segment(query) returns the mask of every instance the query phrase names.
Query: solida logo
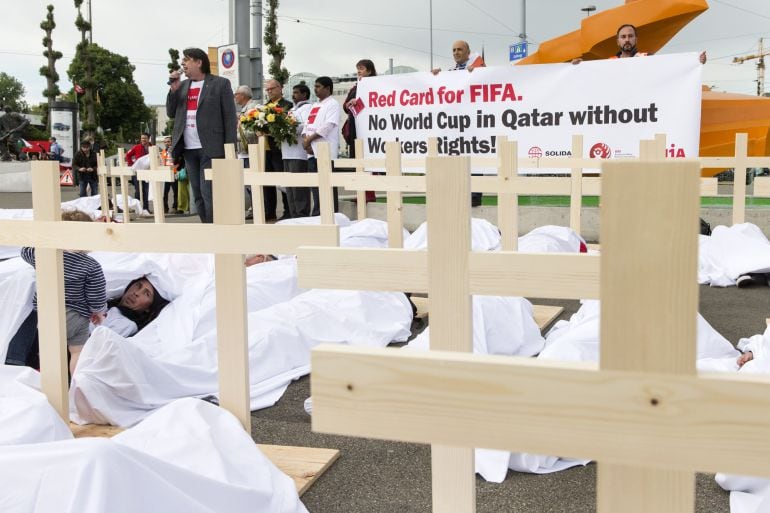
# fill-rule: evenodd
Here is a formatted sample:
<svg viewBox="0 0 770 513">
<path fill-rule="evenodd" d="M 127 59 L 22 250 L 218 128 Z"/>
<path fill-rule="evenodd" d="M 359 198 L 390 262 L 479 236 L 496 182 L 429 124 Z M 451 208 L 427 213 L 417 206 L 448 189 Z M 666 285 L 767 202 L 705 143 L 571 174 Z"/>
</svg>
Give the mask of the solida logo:
<svg viewBox="0 0 770 513">
<path fill-rule="evenodd" d="M 537 146 L 534 146 L 530 148 L 528 152 L 528 156 L 532 158 L 540 158 L 543 156 L 543 152 L 541 148 Z"/>
</svg>

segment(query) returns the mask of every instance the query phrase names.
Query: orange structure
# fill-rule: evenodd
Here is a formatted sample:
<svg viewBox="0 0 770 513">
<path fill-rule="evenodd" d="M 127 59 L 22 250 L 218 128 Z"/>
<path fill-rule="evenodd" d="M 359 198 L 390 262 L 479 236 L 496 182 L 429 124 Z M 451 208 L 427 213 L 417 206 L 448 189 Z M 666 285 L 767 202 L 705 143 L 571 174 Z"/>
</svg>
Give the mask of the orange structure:
<svg viewBox="0 0 770 513">
<path fill-rule="evenodd" d="M 709 8 L 705 0 L 628 0 L 624 4 L 583 19 L 580 29 L 542 43 L 537 52 L 522 60 L 516 64 L 532 64 L 568 62 L 576 58 L 589 60 L 609 58 L 617 52 L 616 33 L 619 26 L 626 23 L 636 25 L 640 52 L 656 53 L 689 22 Z M 749 155 L 770 155 L 770 98 L 730 93 L 716 93 L 704 87 L 702 99 L 700 156 L 721 156 L 734 154 L 735 133 L 744 132 L 749 133 Z M 704 174 L 713 175 L 722 170 L 704 170 Z"/>
</svg>

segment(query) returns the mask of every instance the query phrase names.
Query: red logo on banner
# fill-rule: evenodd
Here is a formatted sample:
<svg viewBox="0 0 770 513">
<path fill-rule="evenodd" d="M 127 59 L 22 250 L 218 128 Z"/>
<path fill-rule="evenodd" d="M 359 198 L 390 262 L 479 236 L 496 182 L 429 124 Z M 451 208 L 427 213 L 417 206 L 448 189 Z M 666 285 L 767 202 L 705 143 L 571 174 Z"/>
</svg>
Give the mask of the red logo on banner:
<svg viewBox="0 0 770 513">
<path fill-rule="evenodd" d="M 543 154 L 543 152 L 541 148 L 536 146 L 534 146 L 529 149 L 528 153 L 529 157 L 534 158 L 541 158 Z"/>
<path fill-rule="evenodd" d="M 669 148 L 666 149 L 666 157 L 671 158 L 686 158 L 685 150 L 682 148 L 677 148 L 675 144 L 672 143 Z"/>
<path fill-rule="evenodd" d="M 590 158 L 595 158 L 606 159 L 610 158 L 611 152 L 610 148 L 607 144 L 603 143 L 596 143 L 590 148 L 589 152 Z"/>
</svg>

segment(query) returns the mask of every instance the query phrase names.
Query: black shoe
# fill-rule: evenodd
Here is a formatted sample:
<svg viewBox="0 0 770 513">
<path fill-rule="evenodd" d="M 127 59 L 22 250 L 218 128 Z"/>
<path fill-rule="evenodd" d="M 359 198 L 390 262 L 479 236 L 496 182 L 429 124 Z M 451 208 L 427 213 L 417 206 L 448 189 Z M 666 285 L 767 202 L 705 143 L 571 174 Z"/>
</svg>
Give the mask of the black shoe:
<svg viewBox="0 0 770 513">
<path fill-rule="evenodd" d="M 736 281 L 736 285 L 740 288 L 744 288 L 758 286 L 764 286 L 768 284 L 767 278 L 764 273 L 750 273 L 739 276 Z"/>
<path fill-rule="evenodd" d="M 248 211 L 245 216 L 245 219 L 248 220 L 252 220 L 253 218 L 253 212 L 249 211 Z"/>
<path fill-rule="evenodd" d="M 282 221 L 287 220 L 293 218 L 289 215 L 283 214 L 279 219 L 278 217 L 277 221 Z"/>
</svg>

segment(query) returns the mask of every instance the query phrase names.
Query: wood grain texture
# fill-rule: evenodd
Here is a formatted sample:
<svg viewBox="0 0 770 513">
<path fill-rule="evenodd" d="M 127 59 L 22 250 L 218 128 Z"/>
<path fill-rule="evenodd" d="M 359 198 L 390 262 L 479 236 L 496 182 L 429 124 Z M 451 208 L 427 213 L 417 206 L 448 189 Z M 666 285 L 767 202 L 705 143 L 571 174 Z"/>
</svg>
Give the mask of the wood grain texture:
<svg viewBox="0 0 770 513">
<path fill-rule="evenodd" d="M 252 178 L 265 176 L 265 149 L 266 139 L 263 137 L 259 137 L 256 143 L 249 144 L 248 148 L 249 158 L 249 170 L 244 174 Z M 259 184 L 249 181 L 253 191 L 251 195 L 252 205 L 253 224 L 258 225 L 264 225 L 266 221 L 263 189 Z"/>
<path fill-rule="evenodd" d="M 318 186 L 321 224 L 333 225 L 335 223 L 334 218 L 334 208 L 332 182 L 332 162 L 330 156 L 330 149 L 328 143 L 322 142 L 317 145 L 317 159 L 319 184 Z"/>
<path fill-rule="evenodd" d="M 564 311 L 564 307 L 533 304 L 533 315 L 534 319 L 541 331 L 546 330 L 559 316 Z"/>
<path fill-rule="evenodd" d="M 496 252 L 473 252 L 469 256 L 470 276 L 470 286 L 472 294 L 491 295 L 508 295 L 530 297 L 543 297 L 563 299 L 590 299 L 599 297 L 599 259 L 598 255 L 572 254 Z"/>
<path fill-rule="evenodd" d="M 391 249 L 363 248 L 350 249 L 336 248 L 324 248 L 305 246 L 297 249 L 298 285 L 303 288 L 313 288 L 415 292 L 428 293 L 428 257 L 426 252 Z"/>
<path fill-rule="evenodd" d="M 505 251 L 516 251 L 518 247 L 519 226 L 518 203 L 518 194 L 514 192 L 498 193 L 498 225 L 501 235 L 501 248 Z M 498 180 L 502 182 L 511 182 L 518 179 L 517 157 L 518 153 L 518 146 L 516 141 L 510 141 L 504 136 L 496 137 L 497 151 L 500 161 L 500 166 L 498 170 Z"/>
<path fill-rule="evenodd" d="M 744 133 L 736 133 L 734 170 L 733 189 L 733 215 L 732 220 L 733 224 L 743 223 L 745 219 L 746 191 L 746 186 L 747 168 L 752 167 L 748 161 L 747 155 L 748 149 L 748 134 Z"/>
<path fill-rule="evenodd" d="M 46 248 L 60 248 L 120 252 L 133 252 L 140 248 L 145 252 L 174 253 L 214 253 L 223 254 L 278 253 L 294 254 L 301 245 L 338 246 L 338 228 L 333 226 L 241 225 L 220 226 L 189 224 L 121 224 L 54 222 L 36 222 L 32 231 L 28 221 L 14 220 L 0 220 L 0 245 L 33 245 Z"/>
<path fill-rule="evenodd" d="M 423 353 L 393 349 L 373 349 L 324 345 L 312 351 L 314 412 L 313 431 L 421 443 L 473 446 L 600 460 L 607 463 L 686 471 L 743 473 L 747 475 L 770 476 L 770 445 L 766 435 L 770 427 L 770 380 L 765 376 L 720 375 L 691 376 L 631 371 L 598 371 L 594 363 L 550 362 L 534 359 L 430 351 Z"/>
<path fill-rule="evenodd" d="M 602 227 L 601 296 L 602 300 L 600 361 L 602 369 L 640 371 L 694 375 L 696 355 L 696 316 L 698 304 L 697 267 L 700 169 L 696 161 L 671 161 L 658 163 L 652 160 L 638 163 L 605 164 L 603 168 L 604 191 L 600 223 Z M 694 507 L 695 481 L 693 472 L 642 468 L 599 460 L 597 486 L 597 513 L 611 513 L 622 510 L 632 513 L 659 511 L 691 513 Z M 640 151 L 642 158 L 654 157 L 662 162 L 666 143 L 659 138 Z"/>
<path fill-rule="evenodd" d="M 356 193 L 356 197 L 357 205 L 356 203 L 357 219 L 362 220 L 367 217 L 366 191 L 358 190 Z M 362 158 L 364 155 L 364 142 L 360 139 L 355 139 L 354 144 L 355 150 L 355 154 Z M 365 168 L 361 165 L 355 165 L 355 175 L 364 176 L 365 172 Z"/>
<path fill-rule="evenodd" d="M 216 306 L 217 312 L 217 355 L 219 374 L 219 405 L 234 414 L 242 424 L 247 432 L 251 431 L 247 313 L 245 268 L 243 254 L 217 254 L 215 259 Z M 244 224 L 243 185 L 243 173 L 240 163 L 236 160 L 214 159 L 212 163 L 215 178 L 213 182 L 213 210 L 214 222 L 218 225 L 240 225 Z M 241 198 L 233 202 L 232 198 Z"/>
<path fill-rule="evenodd" d="M 571 179 L 570 196 L 570 228 L 577 233 L 581 234 L 582 222 L 583 171 L 582 167 L 576 166 L 571 167 L 570 177 Z M 583 139 L 582 135 L 572 135 L 572 158 L 578 159 L 582 159 L 583 155 Z"/>
<path fill-rule="evenodd" d="M 756 197 L 770 197 L 770 177 L 766 176 L 761 176 L 754 179 L 754 184 L 753 195 Z"/>
<path fill-rule="evenodd" d="M 468 259 L 471 250 L 470 159 L 466 157 L 447 158 L 443 157 L 427 157 L 426 162 L 426 177 L 427 189 L 426 212 L 428 224 L 428 293 L 431 303 L 432 322 L 430 344 L 431 350 L 436 349 L 471 353 L 473 348 L 472 321 L 472 308 L 469 282 Z M 474 454 L 472 448 L 433 444 L 431 448 L 432 462 L 432 496 L 434 513 L 475 512 L 476 503 Z"/>
<path fill-rule="evenodd" d="M 390 191 L 386 192 L 387 210 L 388 247 L 393 248 L 403 248 L 403 242 L 402 193 L 399 191 Z M 399 141 L 390 141 L 385 143 L 386 159 L 386 175 L 389 177 L 397 177 L 401 176 L 401 147 Z"/>
<path fill-rule="evenodd" d="M 35 254 L 36 291 L 37 295 L 39 345 L 40 357 L 41 389 L 53 407 L 65 421 L 69 419 L 67 345 L 63 271 L 63 254 L 61 249 L 36 247 Z M 61 199 L 58 162 L 33 162 L 31 166 L 33 209 L 34 221 L 46 221 L 54 225 L 61 224 Z M 35 228 L 29 226 L 29 222 L 19 221 L 28 225 L 23 231 L 28 233 Z M 16 245 L 36 245 L 31 243 L 22 242 Z M 71 223 L 82 226 L 84 223 Z"/>
</svg>

